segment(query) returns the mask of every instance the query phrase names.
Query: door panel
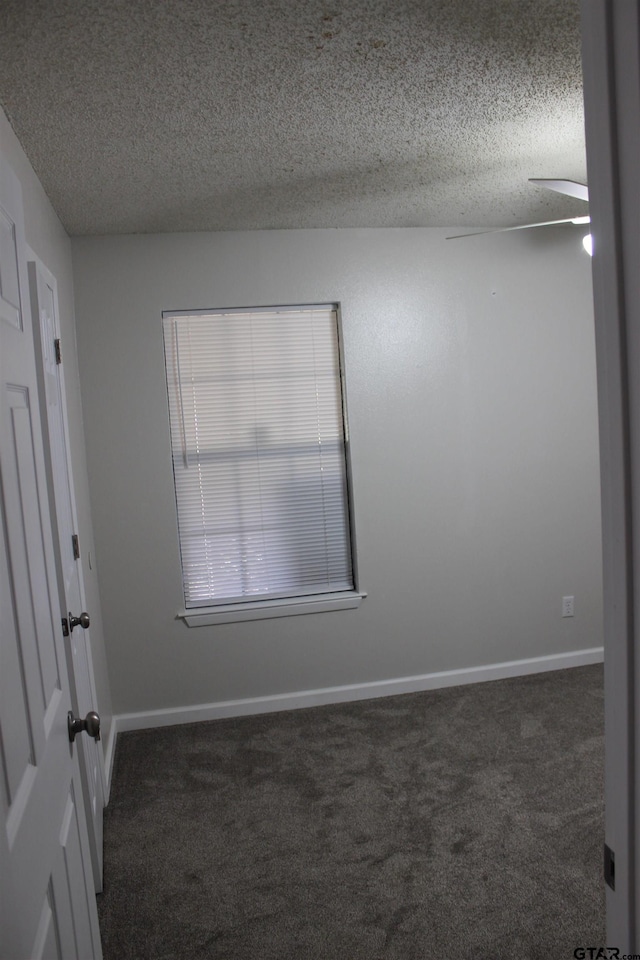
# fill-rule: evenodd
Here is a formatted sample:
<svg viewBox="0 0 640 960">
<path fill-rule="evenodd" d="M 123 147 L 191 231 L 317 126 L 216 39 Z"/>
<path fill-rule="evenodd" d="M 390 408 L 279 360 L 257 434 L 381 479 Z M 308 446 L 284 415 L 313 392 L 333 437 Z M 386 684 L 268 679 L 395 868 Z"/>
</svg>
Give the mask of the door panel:
<svg viewBox="0 0 640 960">
<path fill-rule="evenodd" d="M 59 928 L 59 936 L 63 957 L 82 956 L 82 945 L 91 943 L 88 896 L 92 896 L 92 876 L 85 873 L 82 855 L 77 805 L 72 784 L 71 790 L 67 798 L 60 836 L 60 846 L 52 873 L 52 888 L 56 904 L 60 905 L 64 904 L 65 909 L 60 912 L 63 920 Z"/>
<path fill-rule="evenodd" d="M 20 624 L 18 639 L 21 658 L 25 666 L 24 683 L 35 705 L 40 698 L 46 714 L 54 694 L 59 688 L 59 675 L 56 647 L 51 638 L 53 627 L 52 615 L 54 611 L 44 554 L 45 548 L 41 517 L 38 513 L 24 510 L 24 503 L 37 503 L 38 493 L 31 402 L 28 388 L 11 386 L 7 388 L 7 402 L 11 415 L 11 438 L 14 449 L 13 465 L 10 457 L 4 481 L 10 494 L 20 506 L 20 512 L 15 511 L 8 517 L 9 537 L 25 538 L 25 549 L 16 560 L 19 573 L 14 587 Z M 30 599 L 34 594 L 43 600 L 34 607 L 30 606 Z M 41 745 L 40 730 L 32 730 L 36 745 Z"/>
<path fill-rule="evenodd" d="M 78 530 L 73 479 L 69 450 L 63 364 L 58 362 L 54 345 L 60 336 L 55 277 L 34 257 L 28 264 L 30 298 L 39 377 L 41 414 L 50 484 L 50 504 L 56 538 L 55 551 L 60 586 L 59 607 L 65 617 L 70 610 L 76 616 L 85 609 L 85 592 L 82 567 L 74 552 L 72 537 Z M 80 765 L 93 868 L 95 891 L 102 891 L 104 781 L 104 760 L 101 744 L 84 735 L 78 741 Z M 74 714 L 84 717 L 90 709 L 100 712 L 96 694 L 91 653 L 90 629 L 75 627 L 67 641 L 68 665 Z"/>
<path fill-rule="evenodd" d="M 4 210 L 0 207 L 0 263 L 2 263 L 2 271 L 0 275 L 0 318 L 17 329 L 21 329 L 22 315 L 20 303 L 19 268 L 19 260 L 15 225 L 9 212 Z"/>
<path fill-rule="evenodd" d="M 0 274 L 3 278 L 0 308 L 0 578 L 0 862 L 0 957 L 27 960 L 34 956 L 64 956 L 64 960 L 101 958 L 96 906 L 91 883 L 86 891 L 87 871 L 91 870 L 83 805 L 74 801 L 81 793 L 77 756 L 68 738 L 67 721 L 70 697 L 58 603 L 58 590 L 49 513 L 31 325 L 22 314 L 28 307 L 20 186 L 0 154 Z M 73 925 L 73 945 L 62 933 Z M 9 281 L 14 270 L 16 283 Z"/>
<path fill-rule="evenodd" d="M 42 909 L 32 953 L 35 960 L 63 960 L 60 948 L 60 943 L 55 914 L 52 908 L 53 896 L 50 883 Z"/>
</svg>

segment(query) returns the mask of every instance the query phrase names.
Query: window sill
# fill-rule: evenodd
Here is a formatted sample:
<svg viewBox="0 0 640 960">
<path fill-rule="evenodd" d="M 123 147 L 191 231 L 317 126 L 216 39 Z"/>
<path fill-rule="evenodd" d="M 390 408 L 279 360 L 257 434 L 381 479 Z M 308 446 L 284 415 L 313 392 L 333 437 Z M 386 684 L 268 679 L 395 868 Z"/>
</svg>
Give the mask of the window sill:
<svg viewBox="0 0 640 960">
<path fill-rule="evenodd" d="M 202 608 L 196 608 L 178 612 L 178 619 L 183 619 L 188 627 L 193 627 L 252 620 L 277 618 L 358 608 L 367 593 L 354 591 L 346 593 L 319 595 L 306 598 L 269 600 L 233 604 Z"/>
</svg>

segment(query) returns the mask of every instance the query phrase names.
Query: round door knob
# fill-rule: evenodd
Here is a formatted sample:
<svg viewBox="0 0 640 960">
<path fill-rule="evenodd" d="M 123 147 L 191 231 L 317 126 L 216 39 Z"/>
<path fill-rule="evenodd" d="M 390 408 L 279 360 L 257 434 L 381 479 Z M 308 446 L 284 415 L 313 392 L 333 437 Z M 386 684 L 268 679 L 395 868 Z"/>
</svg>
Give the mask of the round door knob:
<svg viewBox="0 0 640 960">
<path fill-rule="evenodd" d="M 98 713 L 94 711 L 89 711 L 84 719 L 79 718 L 75 718 L 73 712 L 69 710 L 68 715 L 68 728 L 69 740 L 73 743 L 78 733 L 85 732 L 96 741 L 100 740 L 100 728 L 101 722 Z"/>
<path fill-rule="evenodd" d="M 96 711 L 89 711 L 85 718 L 85 732 L 96 741 L 100 740 L 100 730 L 101 722 L 100 717 Z"/>
<path fill-rule="evenodd" d="M 73 615 L 69 611 L 69 627 L 72 632 L 76 626 L 80 626 L 84 629 L 87 629 L 90 625 L 90 618 L 88 612 L 83 612 L 77 617 Z"/>
</svg>

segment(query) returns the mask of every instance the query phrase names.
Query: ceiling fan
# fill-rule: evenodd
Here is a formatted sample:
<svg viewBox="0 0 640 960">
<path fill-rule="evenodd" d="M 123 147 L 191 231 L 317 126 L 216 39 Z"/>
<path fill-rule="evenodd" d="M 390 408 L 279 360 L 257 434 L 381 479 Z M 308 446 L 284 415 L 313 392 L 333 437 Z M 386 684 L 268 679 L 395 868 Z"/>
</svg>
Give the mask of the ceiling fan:
<svg viewBox="0 0 640 960">
<path fill-rule="evenodd" d="M 589 198 L 587 185 L 571 180 L 529 178 L 529 182 L 542 187 L 588 202 Z M 458 239 L 463 237 L 472 236 L 496 232 L 507 232 L 564 223 L 583 224 L 590 223 L 590 217 L 586 215 L 581 217 L 575 217 L 549 221 L 533 223 L 503 228 L 496 228 L 447 237 L 446 239 Z M 583 241 L 585 248 L 590 253 L 591 240 L 590 233 Z M 586 243 L 588 237 L 589 243 Z"/>
</svg>

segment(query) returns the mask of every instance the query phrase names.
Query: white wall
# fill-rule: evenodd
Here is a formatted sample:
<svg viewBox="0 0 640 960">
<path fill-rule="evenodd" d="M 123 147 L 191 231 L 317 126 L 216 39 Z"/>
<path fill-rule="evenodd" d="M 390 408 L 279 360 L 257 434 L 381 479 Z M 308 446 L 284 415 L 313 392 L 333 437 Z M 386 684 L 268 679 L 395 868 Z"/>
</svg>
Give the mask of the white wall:
<svg viewBox="0 0 640 960">
<path fill-rule="evenodd" d="M 88 564 L 89 551 L 94 551 L 93 534 L 89 498 L 75 332 L 71 247 L 69 239 L 42 188 L 4 113 L 0 109 L 0 149 L 22 184 L 26 239 L 28 244 L 57 280 L 61 331 L 64 355 L 65 384 L 67 397 L 72 465 L 78 512 L 79 536 L 88 610 L 91 615 L 91 647 L 104 742 L 108 739 L 112 714 L 107 666 L 104 645 L 96 564 L 91 569 Z"/>
<path fill-rule="evenodd" d="M 581 234 L 570 227 L 445 242 L 442 229 L 302 231 L 80 238 L 72 240 L 81 377 L 93 511 L 115 712 L 136 712 L 409 676 L 598 647 L 602 644 L 600 509 L 594 343 L 589 260 L 581 249 Z M 163 364 L 162 310 L 337 301 L 342 304 L 360 586 L 369 593 L 359 610 L 189 629 L 175 618 L 182 601 Z M 561 596 L 576 595 L 576 617 L 561 619 Z"/>
</svg>

